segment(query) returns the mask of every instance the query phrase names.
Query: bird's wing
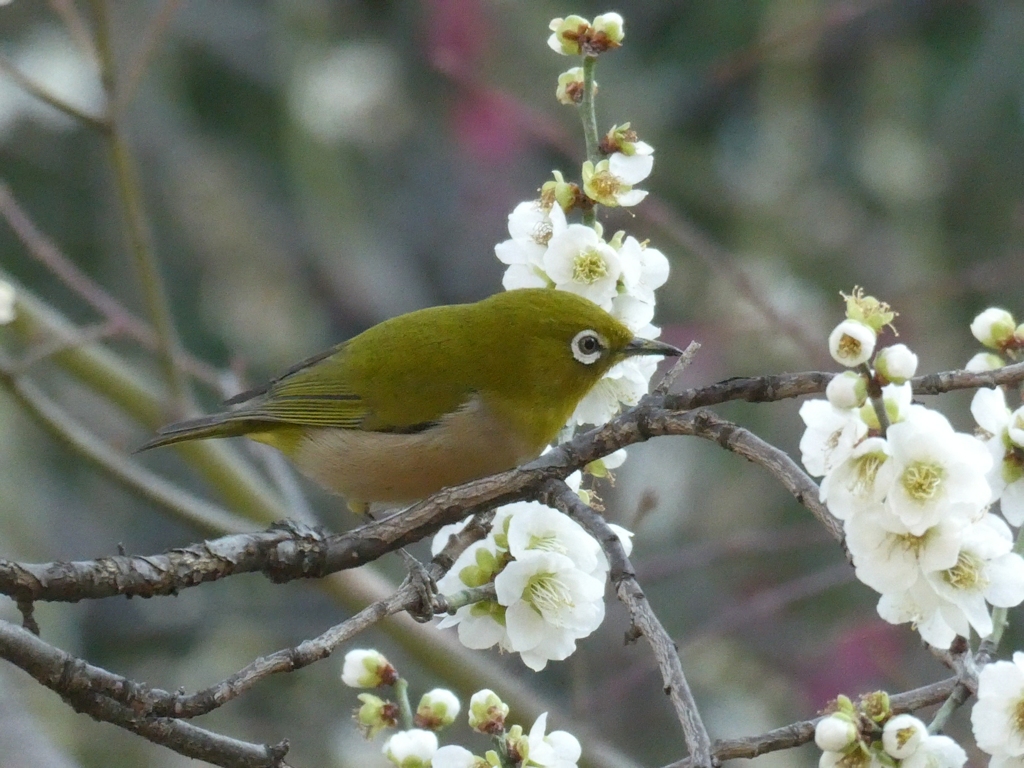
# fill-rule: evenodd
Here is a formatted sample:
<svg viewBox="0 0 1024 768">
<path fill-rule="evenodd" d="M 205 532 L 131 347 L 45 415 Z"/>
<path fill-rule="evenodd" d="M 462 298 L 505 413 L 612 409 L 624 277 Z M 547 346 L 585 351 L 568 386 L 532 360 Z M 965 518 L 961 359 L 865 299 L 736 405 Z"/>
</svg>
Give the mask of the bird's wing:
<svg viewBox="0 0 1024 768">
<path fill-rule="evenodd" d="M 342 344 L 301 362 L 264 386 L 242 392 L 225 402 L 229 405 L 246 403 L 235 413 L 248 420 L 264 420 L 291 425 L 359 428 L 370 412 L 368 405 L 351 378 L 343 360 L 345 344 Z"/>
</svg>

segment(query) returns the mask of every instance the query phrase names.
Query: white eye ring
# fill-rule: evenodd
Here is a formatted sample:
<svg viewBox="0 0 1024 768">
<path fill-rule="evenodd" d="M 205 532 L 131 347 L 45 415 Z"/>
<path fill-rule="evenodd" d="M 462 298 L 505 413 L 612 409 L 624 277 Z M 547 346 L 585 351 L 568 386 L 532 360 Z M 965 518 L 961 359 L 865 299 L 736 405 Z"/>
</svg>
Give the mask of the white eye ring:
<svg viewBox="0 0 1024 768">
<path fill-rule="evenodd" d="M 600 334 L 593 330 L 587 329 L 576 334 L 570 345 L 573 356 L 578 362 L 588 365 L 592 364 L 601 358 L 607 347 L 607 343 Z"/>
</svg>

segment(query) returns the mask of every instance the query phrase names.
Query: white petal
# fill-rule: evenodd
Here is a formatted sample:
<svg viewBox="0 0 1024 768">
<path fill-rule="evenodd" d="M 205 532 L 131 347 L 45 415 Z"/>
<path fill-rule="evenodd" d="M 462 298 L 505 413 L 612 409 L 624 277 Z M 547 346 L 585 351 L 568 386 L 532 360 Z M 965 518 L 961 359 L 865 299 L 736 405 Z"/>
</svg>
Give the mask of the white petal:
<svg viewBox="0 0 1024 768">
<path fill-rule="evenodd" d="M 635 154 L 631 156 L 616 151 L 609 158 L 609 170 L 612 175 L 620 179 L 626 184 L 633 185 L 641 182 L 649 176 L 653 167 L 653 156 L 649 154 Z"/>
</svg>

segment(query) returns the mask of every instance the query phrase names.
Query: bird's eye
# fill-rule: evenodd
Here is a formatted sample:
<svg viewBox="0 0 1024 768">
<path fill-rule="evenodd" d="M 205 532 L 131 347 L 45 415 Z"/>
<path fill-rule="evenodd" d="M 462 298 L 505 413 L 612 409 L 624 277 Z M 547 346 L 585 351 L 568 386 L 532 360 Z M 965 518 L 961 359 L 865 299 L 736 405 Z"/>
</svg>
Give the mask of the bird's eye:
<svg viewBox="0 0 1024 768">
<path fill-rule="evenodd" d="M 603 339 L 598 333 L 592 330 L 585 330 L 578 333 L 573 339 L 571 343 L 572 354 L 577 361 L 587 365 L 594 363 L 601 357 L 606 347 Z"/>
</svg>

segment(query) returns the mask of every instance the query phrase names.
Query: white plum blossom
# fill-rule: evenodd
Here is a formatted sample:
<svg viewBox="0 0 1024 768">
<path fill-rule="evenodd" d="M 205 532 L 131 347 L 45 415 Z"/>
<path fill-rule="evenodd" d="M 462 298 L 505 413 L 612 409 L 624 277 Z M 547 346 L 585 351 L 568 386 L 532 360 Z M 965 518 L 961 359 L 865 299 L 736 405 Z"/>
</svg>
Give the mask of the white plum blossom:
<svg viewBox="0 0 1024 768">
<path fill-rule="evenodd" d="M 987 347 L 997 349 L 1005 342 L 1013 337 L 1016 328 L 1016 324 L 1012 314 L 1005 310 L 997 308 L 988 308 L 974 318 L 970 326 L 971 332 L 977 340 Z"/>
<path fill-rule="evenodd" d="M 892 757 L 899 759 L 905 758 L 915 753 L 928 734 L 926 725 L 920 719 L 908 714 L 900 714 L 887 721 L 883 728 L 882 741 L 885 752 Z"/>
<path fill-rule="evenodd" d="M 887 508 L 901 520 L 911 533 L 921 535 L 946 515 L 968 521 L 977 519 L 990 503 L 992 492 L 985 477 L 991 466 L 991 458 L 985 446 L 973 436 L 955 432 L 945 417 L 938 413 L 924 408 L 914 408 L 905 421 L 890 426 L 887 437 L 894 464 L 894 481 L 886 497 Z"/>
<path fill-rule="evenodd" d="M 655 301 L 655 291 L 667 281 L 669 274 L 669 262 L 662 252 L 639 242 L 635 237 L 626 236 L 618 250 L 622 265 L 622 281 L 626 294 L 652 305 Z"/>
<path fill-rule="evenodd" d="M 1006 404 L 1004 391 L 998 387 L 994 389 L 979 389 L 972 400 L 971 411 L 980 428 L 990 435 L 985 441 L 993 460 L 993 465 L 987 477 L 994 496 L 999 499 L 1001 512 L 1011 525 L 1020 526 L 1024 521 L 1024 448 L 1011 436 L 1011 427 L 1016 434 L 1021 429 L 1013 425 L 1024 417 L 1024 408 L 1012 413 Z"/>
<path fill-rule="evenodd" d="M 495 587 L 499 604 L 506 606 L 505 621 L 510 648 L 519 653 L 525 664 L 536 671 L 543 669 L 549 660 L 563 660 L 575 650 L 575 641 L 592 633 L 604 618 L 604 581 L 579 570 L 569 557 L 551 552 L 531 552 L 526 556 L 508 563 L 495 579 Z"/>
<path fill-rule="evenodd" d="M 876 334 L 869 326 L 854 320 L 844 320 L 831 333 L 828 340 L 830 354 L 839 363 L 847 367 L 856 367 L 868 361 L 875 350 Z"/>
<path fill-rule="evenodd" d="M 986 603 L 1002 607 L 1010 607 L 1024 601 L 1024 559 L 1011 552 L 1012 540 L 1006 524 L 993 515 L 986 515 L 983 519 L 969 527 L 963 534 L 961 548 L 954 565 L 944 570 L 928 572 L 905 591 L 883 593 L 878 604 L 878 612 L 883 619 L 895 624 L 912 622 L 926 642 L 938 648 L 948 648 L 957 634 L 967 638 L 972 626 L 983 638 L 992 632 L 992 621 Z"/>
<path fill-rule="evenodd" d="M 543 257 L 543 270 L 559 289 L 569 291 L 589 299 L 606 310 L 612 310 L 612 300 L 617 294 L 617 283 L 621 273 L 621 263 L 617 252 L 600 237 L 594 229 L 580 224 L 570 224 L 564 230 L 552 236 Z"/>
<path fill-rule="evenodd" d="M 547 287 L 552 284 L 543 270 L 543 259 L 549 243 L 554 235 L 565 230 L 567 225 L 564 213 L 556 202 L 546 207 L 541 199 L 520 203 L 508 217 L 508 228 L 511 238 L 495 245 L 495 253 L 499 260 L 509 266 L 503 277 L 503 286 L 508 290 L 531 287 Z"/>
<path fill-rule="evenodd" d="M 866 510 L 851 517 L 845 523 L 846 542 L 854 561 L 857 578 L 870 587 L 881 593 L 899 592 L 910 588 L 923 573 L 948 569 L 956 565 L 961 545 L 964 525 L 946 517 L 920 535 L 910 534 L 900 522 L 880 505 L 873 510 Z"/>
<path fill-rule="evenodd" d="M 966 530 L 956 564 L 947 569 L 926 574 L 927 579 L 937 594 L 960 610 L 982 638 L 991 634 L 993 627 L 987 604 L 1003 607 L 1013 607 L 1024 601 L 1024 558 L 1012 552 L 1013 539 L 1009 529 L 999 517 L 988 514 Z"/>
<path fill-rule="evenodd" d="M 460 607 L 455 614 L 444 617 L 438 624 L 439 630 L 457 625 L 459 640 L 465 647 L 477 650 L 488 649 L 496 644 L 504 650 L 511 650 L 504 623 L 504 608 L 495 601 L 485 600 Z M 497 547 L 492 537 L 470 544 L 456 560 L 451 569 L 436 583 L 440 594 L 451 595 L 468 587 L 480 586 L 493 578 L 493 570 L 499 566 Z"/>
<path fill-rule="evenodd" d="M 881 594 L 877 607 L 878 615 L 891 624 L 911 623 L 925 641 L 936 648 L 949 648 L 957 635 L 968 636 L 970 625 L 963 613 L 937 595 L 926 580 L 918 579 L 908 590 Z"/>
<path fill-rule="evenodd" d="M 611 207 L 617 206 L 628 207 L 638 204 L 648 195 L 647 191 L 632 188 L 649 176 L 653 166 L 653 156 L 638 154 L 631 155 L 616 152 L 606 159 L 600 160 L 597 164 L 587 161 L 582 165 L 583 192 L 596 203 Z"/>
<path fill-rule="evenodd" d="M 869 437 L 858 442 L 846 459 L 831 469 L 821 483 L 820 500 L 828 503 L 829 510 L 840 520 L 848 520 L 859 510 L 871 508 L 882 503 L 895 476 L 895 464 L 891 459 L 891 450 L 886 440 L 878 437 Z"/>
<path fill-rule="evenodd" d="M 978 747 L 993 756 L 992 765 L 1016 765 L 1015 760 L 1024 762 L 1024 652 L 1014 652 L 1012 661 L 996 661 L 987 665 L 981 670 L 978 680 L 977 699 L 971 714 L 972 728 Z"/>
<path fill-rule="evenodd" d="M 531 728 L 528 738 L 529 750 L 529 764 L 541 768 L 576 768 L 582 753 L 581 745 L 577 739 L 568 732 L 559 730 L 546 734 L 547 716 L 546 711 L 538 717 Z"/>
<path fill-rule="evenodd" d="M 855 410 L 840 410 L 825 400 L 810 400 L 802 404 L 799 414 L 806 427 L 799 444 L 803 465 L 812 476 L 819 477 L 828 474 L 833 468 L 846 460 L 852 453 L 856 444 L 867 434 L 868 427 L 859 417 Z"/>
<path fill-rule="evenodd" d="M 516 510 L 509 519 L 506 531 L 509 553 L 515 558 L 520 559 L 532 552 L 554 552 L 568 557 L 580 571 L 591 574 L 598 568 L 600 545 L 577 523 L 559 511 L 538 502 L 520 502 L 514 505 Z"/>
<path fill-rule="evenodd" d="M 962 768 L 967 760 L 967 754 L 952 738 L 942 735 L 929 735 L 922 741 L 913 754 L 903 759 L 900 764 L 900 768 Z"/>
<path fill-rule="evenodd" d="M 391 762 L 400 768 L 429 768 L 433 757 L 438 749 L 438 740 L 436 735 L 431 731 L 419 729 L 409 729 L 411 730 L 395 732 L 383 745 L 382 752 Z"/>
</svg>

